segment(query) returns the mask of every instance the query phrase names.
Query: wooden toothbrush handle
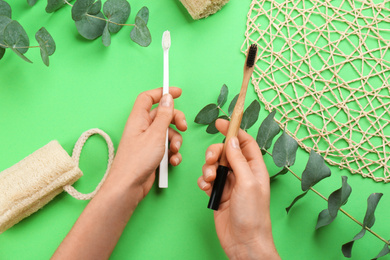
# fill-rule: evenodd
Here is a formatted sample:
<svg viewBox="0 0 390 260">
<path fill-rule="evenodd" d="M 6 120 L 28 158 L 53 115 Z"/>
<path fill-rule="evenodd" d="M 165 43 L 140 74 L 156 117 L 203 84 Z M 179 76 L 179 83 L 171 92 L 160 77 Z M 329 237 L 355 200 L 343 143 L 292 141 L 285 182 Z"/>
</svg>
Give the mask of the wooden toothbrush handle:
<svg viewBox="0 0 390 260">
<path fill-rule="evenodd" d="M 219 164 L 228 167 L 230 166 L 226 157 L 226 145 L 233 136 L 237 136 L 239 131 L 244 111 L 245 95 L 246 97 L 247 88 L 249 83 L 250 77 L 253 71 L 253 69 L 248 69 L 244 71 L 244 77 L 240 92 L 235 106 L 232 114 L 228 130 L 224 144 L 224 145 L 220 159 Z"/>
</svg>

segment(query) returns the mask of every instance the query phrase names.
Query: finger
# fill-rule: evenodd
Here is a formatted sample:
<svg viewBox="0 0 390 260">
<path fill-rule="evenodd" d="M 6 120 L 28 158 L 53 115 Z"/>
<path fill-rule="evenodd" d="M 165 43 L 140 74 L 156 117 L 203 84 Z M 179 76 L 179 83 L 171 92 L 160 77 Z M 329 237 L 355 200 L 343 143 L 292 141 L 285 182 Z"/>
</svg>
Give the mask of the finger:
<svg viewBox="0 0 390 260">
<path fill-rule="evenodd" d="M 170 143 L 170 151 L 173 153 L 178 153 L 179 150 L 182 144 L 183 140 L 181 134 L 179 133 L 175 130 L 171 128 L 169 128 L 168 136 Z"/>
<path fill-rule="evenodd" d="M 206 151 L 205 157 L 206 161 L 206 163 L 211 165 L 216 163 L 219 159 L 220 156 L 222 152 L 223 146 L 223 144 L 219 143 L 218 144 L 214 144 L 210 145 Z"/>
<path fill-rule="evenodd" d="M 133 107 L 133 111 L 141 110 L 145 110 L 149 112 L 154 103 L 155 104 L 159 103 L 163 95 L 163 93 L 162 88 L 158 88 L 152 90 L 146 91 L 139 94 L 135 102 Z M 170 87 L 169 90 L 169 95 L 170 93 L 173 99 L 180 97 L 182 91 L 180 88 L 174 87 Z"/>
<path fill-rule="evenodd" d="M 177 166 L 181 163 L 182 159 L 182 157 L 180 153 L 176 153 L 171 155 L 169 160 L 171 164 L 171 165 L 176 166 Z"/>
<path fill-rule="evenodd" d="M 205 181 L 210 183 L 214 181 L 216 177 L 216 173 L 218 165 L 217 163 L 216 163 L 212 165 L 205 164 L 202 168 L 203 178 Z"/>
<path fill-rule="evenodd" d="M 172 123 L 173 124 L 177 127 L 178 130 L 182 131 L 186 131 L 187 129 L 187 124 L 184 113 L 183 112 L 179 110 L 175 110 L 174 113 Z"/>
<path fill-rule="evenodd" d="M 237 183 L 239 183 L 243 184 L 249 182 L 253 180 L 254 176 L 245 156 L 242 153 L 239 142 L 237 137 L 233 136 L 228 142 L 226 146 L 226 153 L 227 159 L 230 165 L 237 180 Z"/>
<path fill-rule="evenodd" d="M 154 104 L 158 103 L 162 97 L 162 88 L 158 88 L 152 90 L 146 91 L 139 94 L 135 102 L 131 113 L 130 118 L 134 117 L 137 118 L 149 118 L 149 114 L 150 110 Z M 170 87 L 169 92 L 172 96 L 172 98 L 178 98 L 181 94 L 182 90 L 179 88 L 174 87 Z M 132 127 L 137 127 L 139 126 L 134 124 L 137 124 L 138 120 L 132 120 Z M 139 122 L 142 124 L 145 122 Z"/>
<path fill-rule="evenodd" d="M 165 139 L 167 130 L 169 126 L 173 116 L 173 99 L 171 95 L 170 94 L 166 94 L 161 98 L 160 103 L 157 109 L 156 115 L 152 123 L 148 129 L 147 128 L 147 132 L 153 136 L 153 138 L 157 138 L 157 140 Z"/>
<path fill-rule="evenodd" d="M 182 111 L 175 109 L 174 108 L 173 118 L 171 122 L 171 124 L 174 124 L 177 128 L 178 130 L 182 131 L 186 131 L 187 129 L 187 124 L 184 113 Z M 157 110 L 156 109 L 152 109 L 150 113 L 150 117 L 153 121 L 157 112 Z"/>
<path fill-rule="evenodd" d="M 210 196 L 212 188 L 211 184 L 205 181 L 203 177 L 204 176 L 200 176 L 198 179 L 197 183 L 200 189 L 206 192 L 207 195 Z"/>
<path fill-rule="evenodd" d="M 239 129 L 237 138 L 239 139 L 240 146 L 243 150 L 246 149 L 252 150 L 249 152 L 256 152 L 256 156 L 259 152 L 261 154 L 260 150 L 256 142 L 253 138 L 253 137 L 243 130 Z M 230 122 L 226 120 L 220 119 L 218 119 L 215 124 L 217 129 L 224 135 L 226 136 Z M 252 153 L 248 153 L 249 156 Z"/>
<path fill-rule="evenodd" d="M 236 182 L 234 174 L 228 174 L 223 193 L 221 197 L 220 206 L 219 210 L 225 207 L 224 202 L 228 201 L 230 198 L 231 194 Z M 204 180 L 204 176 L 203 175 L 199 177 L 197 182 L 200 189 L 204 191 L 210 197 L 213 188 L 212 183 L 210 183 Z"/>
<path fill-rule="evenodd" d="M 262 155 L 260 149 L 258 145 L 252 136 L 251 137 L 248 133 L 241 129 L 239 129 L 238 136 L 239 143 L 242 150 L 242 152 L 244 156 L 250 165 L 257 168 L 264 168 L 265 166 Z M 229 122 L 226 120 L 218 119 L 216 122 L 216 126 L 219 131 L 223 134 L 226 135 L 228 130 Z"/>
</svg>

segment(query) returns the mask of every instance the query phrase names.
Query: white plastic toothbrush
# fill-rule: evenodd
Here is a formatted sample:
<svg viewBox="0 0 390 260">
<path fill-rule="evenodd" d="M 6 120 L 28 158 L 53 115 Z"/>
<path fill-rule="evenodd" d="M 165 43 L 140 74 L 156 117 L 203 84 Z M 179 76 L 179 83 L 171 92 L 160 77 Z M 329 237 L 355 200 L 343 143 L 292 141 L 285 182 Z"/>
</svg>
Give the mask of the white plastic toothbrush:
<svg viewBox="0 0 390 260">
<path fill-rule="evenodd" d="M 169 93 L 169 50 L 171 43 L 170 32 L 166 30 L 163 34 L 162 41 L 162 45 L 164 57 L 163 76 L 163 95 Z M 165 144 L 165 152 L 159 168 L 159 187 L 162 188 L 167 188 L 168 186 L 168 131 L 167 129 Z"/>
</svg>

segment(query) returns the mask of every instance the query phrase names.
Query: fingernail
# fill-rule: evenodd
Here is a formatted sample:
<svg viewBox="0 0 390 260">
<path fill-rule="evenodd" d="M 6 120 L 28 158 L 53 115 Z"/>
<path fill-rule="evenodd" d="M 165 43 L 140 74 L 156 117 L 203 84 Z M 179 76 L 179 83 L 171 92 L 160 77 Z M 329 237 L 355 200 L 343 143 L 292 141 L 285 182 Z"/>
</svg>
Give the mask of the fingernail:
<svg viewBox="0 0 390 260">
<path fill-rule="evenodd" d="M 205 188 L 207 184 L 206 182 L 202 181 L 201 185 L 201 189 L 205 189 Z"/>
<path fill-rule="evenodd" d="M 179 141 L 177 141 L 176 144 L 177 149 L 179 150 L 181 145 L 181 142 Z"/>
<path fill-rule="evenodd" d="M 183 119 L 183 123 L 185 126 L 186 127 L 187 127 L 187 123 L 185 119 Z"/>
<path fill-rule="evenodd" d="M 210 151 L 209 150 L 206 154 L 206 160 L 207 160 L 213 156 L 213 153 Z"/>
<path fill-rule="evenodd" d="M 166 107 L 170 107 L 172 105 L 173 101 L 173 99 L 171 95 L 170 94 L 167 94 L 163 95 L 163 96 L 160 101 L 161 106 Z"/>
<path fill-rule="evenodd" d="M 209 168 L 205 170 L 205 179 L 208 179 L 212 174 L 213 173 L 211 169 Z"/>
<path fill-rule="evenodd" d="M 175 165 L 178 165 L 180 162 L 179 158 L 176 158 L 174 159 Z"/>
<path fill-rule="evenodd" d="M 232 137 L 230 141 L 231 145 L 234 149 L 239 149 L 239 145 L 238 140 L 236 137 Z"/>
</svg>

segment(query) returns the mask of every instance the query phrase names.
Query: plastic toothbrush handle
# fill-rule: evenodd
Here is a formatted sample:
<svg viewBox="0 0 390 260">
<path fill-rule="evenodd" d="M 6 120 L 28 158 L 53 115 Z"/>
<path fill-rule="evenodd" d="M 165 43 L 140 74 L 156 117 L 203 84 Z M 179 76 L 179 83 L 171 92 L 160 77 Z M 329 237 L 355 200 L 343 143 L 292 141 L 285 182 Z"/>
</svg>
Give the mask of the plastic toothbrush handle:
<svg viewBox="0 0 390 260">
<path fill-rule="evenodd" d="M 168 133 L 169 129 L 167 129 L 165 144 L 165 150 L 163 158 L 161 162 L 160 161 L 159 174 L 159 187 L 162 188 L 167 188 L 168 186 Z M 164 65 L 163 69 L 164 74 L 163 79 L 163 95 L 169 93 L 169 65 L 168 54 L 168 50 L 164 50 Z"/>
</svg>

